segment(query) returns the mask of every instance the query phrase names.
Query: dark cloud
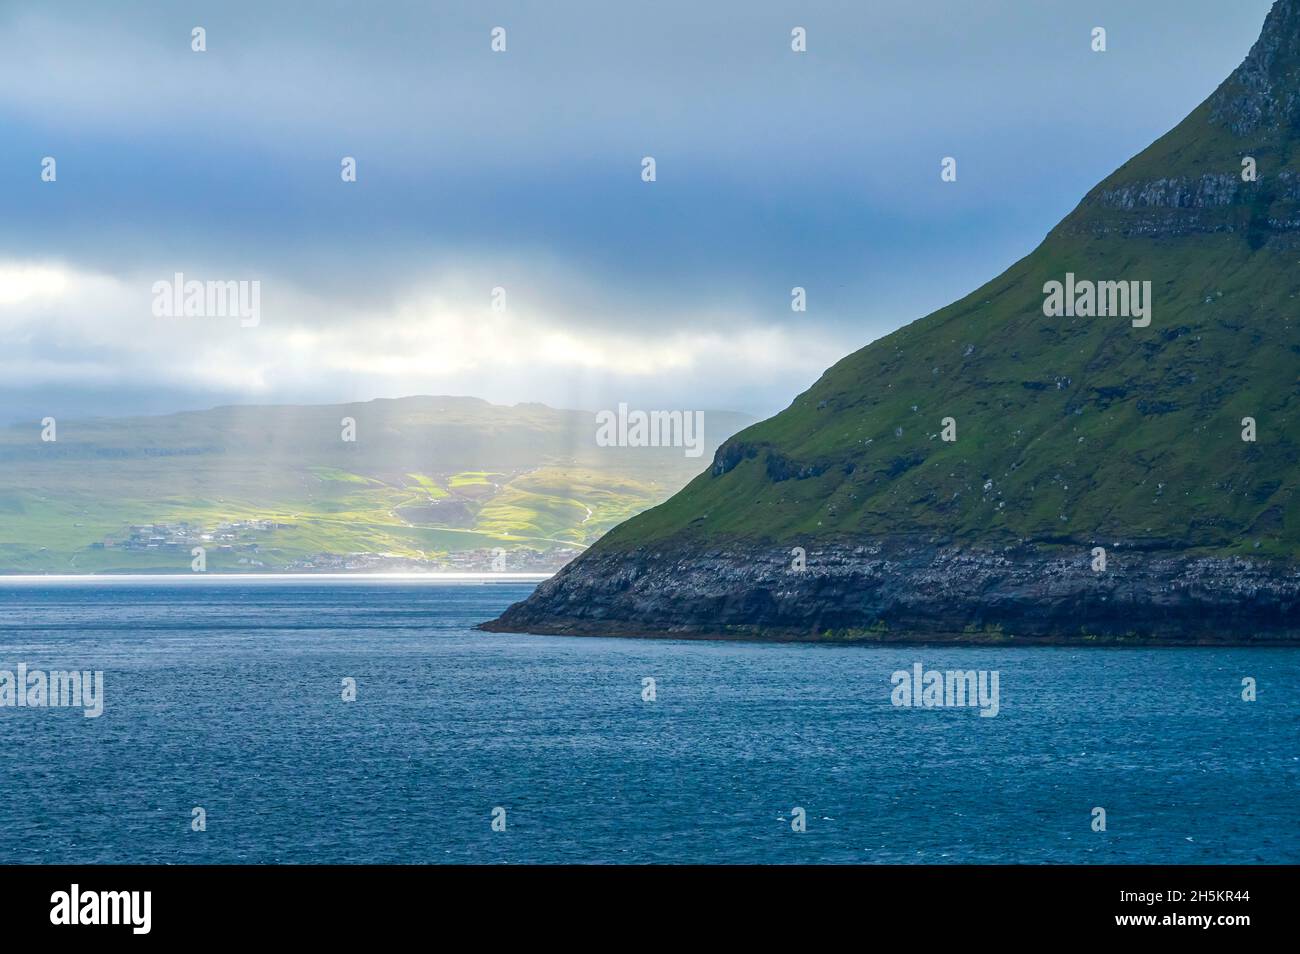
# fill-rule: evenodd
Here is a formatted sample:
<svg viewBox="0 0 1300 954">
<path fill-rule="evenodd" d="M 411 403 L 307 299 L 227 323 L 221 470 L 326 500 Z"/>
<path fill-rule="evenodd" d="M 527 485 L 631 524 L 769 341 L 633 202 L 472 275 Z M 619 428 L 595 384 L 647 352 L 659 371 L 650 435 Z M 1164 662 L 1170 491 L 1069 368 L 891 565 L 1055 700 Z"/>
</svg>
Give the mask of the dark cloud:
<svg viewBox="0 0 1300 954">
<path fill-rule="evenodd" d="M 703 313 L 729 331 L 779 324 L 853 348 L 963 294 L 1029 250 L 1096 180 L 1181 118 L 1242 58 L 1270 0 L 1077 3 L 1073 0 L 783 4 L 664 2 L 635 7 L 608 3 L 85 3 L 10 5 L 0 11 L 0 120 L 7 144 L 0 156 L 0 255 L 11 260 L 56 258 L 92 272 L 139 276 L 190 266 L 237 277 L 272 274 L 330 304 L 298 319 L 324 326 L 397 309 L 409 291 L 457 270 L 508 285 L 545 314 L 580 334 L 691 329 Z M 756 382 L 735 366 L 700 389 L 760 412 L 780 406 L 809 371 L 801 366 Z M 59 158 L 59 182 L 49 188 L 36 175 L 43 154 Z M 1091 54 L 1087 35 L 1095 24 L 1109 29 L 1110 52 Z M 344 154 L 358 158 L 359 182 L 343 186 L 337 172 Z M 809 288 L 810 312 L 790 314 L 789 288 Z M 939 160 L 958 157 L 959 183 L 939 183 Z M 790 53 L 789 30 L 807 27 L 809 53 Z M 657 157 L 658 182 L 639 181 L 642 155 Z M 508 53 L 490 52 L 489 29 L 508 30 Z M 208 53 L 190 52 L 190 28 L 207 29 Z"/>
</svg>

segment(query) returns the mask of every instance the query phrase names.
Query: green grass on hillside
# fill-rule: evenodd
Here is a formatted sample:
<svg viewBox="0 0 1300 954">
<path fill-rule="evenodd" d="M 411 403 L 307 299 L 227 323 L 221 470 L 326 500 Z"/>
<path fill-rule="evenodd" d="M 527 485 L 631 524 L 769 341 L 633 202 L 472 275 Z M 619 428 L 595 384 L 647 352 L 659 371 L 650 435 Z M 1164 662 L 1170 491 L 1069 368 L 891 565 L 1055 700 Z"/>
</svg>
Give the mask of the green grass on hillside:
<svg viewBox="0 0 1300 954">
<path fill-rule="evenodd" d="M 1291 174 L 1300 172 L 1292 127 L 1264 129 L 1244 140 L 1210 119 L 1208 104 L 1108 179 L 1032 253 L 968 296 L 843 358 L 780 414 L 737 433 L 718 454 L 726 472 L 702 474 L 670 500 L 615 529 L 598 546 L 619 549 L 667 539 L 779 541 L 802 545 L 896 534 L 998 546 L 1024 541 L 1075 546 L 1105 542 L 1294 558 L 1300 548 L 1300 301 L 1300 204 Z M 1137 329 L 1124 317 L 1050 317 L 1043 315 L 1044 282 L 1063 281 L 1068 271 L 1079 279 L 1152 282 L 1151 326 Z M 1126 208 L 1104 196 L 1131 186 L 1159 194 L 1169 180 L 1196 184 L 1204 177 L 1239 178 L 1242 155 L 1260 156 L 1261 183 L 1243 184 L 1227 203 Z M 942 421 L 956 419 L 957 441 L 941 440 Z M 1257 441 L 1241 440 L 1245 417 L 1257 421 Z M 1300 76 L 1294 48 L 1288 75 Z"/>
<path fill-rule="evenodd" d="M 242 527 L 227 551 L 215 540 L 207 544 L 209 569 L 248 569 L 250 559 L 272 569 L 326 554 L 384 554 L 432 562 L 465 551 L 586 547 L 617 522 L 664 499 L 698 471 L 702 462 L 673 455 L 595 447 L 593 415 L 534 406 L 503 408 L 463 399 L 410 399 L 334 408 L 224 408 L 162 417 L 60 422 L 58 443 L 40 443 L 39 432 L 27 427 L 0 429 L 0 572 L 188 571 L 189 546 L 127 549 L 132 527 L 188 524 L 195 533 L 238 522 L 271 521 L 272 529 Z M 357 419 L 357 443 L 341 443 L 337 422 L 344 415 Z"/>
</svg>

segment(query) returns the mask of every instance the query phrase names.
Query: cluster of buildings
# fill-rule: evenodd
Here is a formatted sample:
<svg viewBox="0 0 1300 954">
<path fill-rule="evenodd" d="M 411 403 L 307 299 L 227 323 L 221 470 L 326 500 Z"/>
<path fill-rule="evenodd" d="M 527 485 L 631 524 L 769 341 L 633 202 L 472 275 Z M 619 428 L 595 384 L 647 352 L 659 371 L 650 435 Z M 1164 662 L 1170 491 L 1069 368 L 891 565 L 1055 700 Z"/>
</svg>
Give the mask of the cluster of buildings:
<svg viewBox="0 0 1300 954">
<path fill-rule="evenodd" d="M 580 550 L 573 547 L 558 547 L 547 551 L 482 549 L 452 552 L 435 558 L 422 559 L 391 554 L 371 553 L 336 554 L 322 553 L 290 562 L 285 568 L 289 570 L 328 572 L 428 572 L 445 571 L 487 573 L 498 572 L 521 573 L 553 573 L 577 556 Z"/>
<path fill-rule="evenodd" d="M 576 547 L 555 547 L 547 550 L 515 549 L 506 551 L 498 549 L 480 549 L 451 552 L 439 561 L 444 569 L 467 572 L 555 572 L 576 557 L 582 550 Z"/>
<path fill-rule="evenodd" d="M 579 547 L 559 546 L 545 550 L 490 548 L 462 550 L 425 558 L 382 553 L 319 553 L 282 563 L 257 542 L 255 535 L 293 526 L 268 519 L 221 521 L 211 528 L 184 521 L 173 523 L 159 522 L 128 527 L 124 536 L 106 538 L 92 546 L 97 549 L 112 548 L 131 551 L 172 551 L 188 555 L 192 548 L 201 546 L 210 551 L 226 551 L 238 566 L 254 569 L 271 567 L 276 569 L 325 572 L 419 572 L 444 571 L 484 573 L 554 573 L 582 552 Z"/>
<path fill-rule="evenodd" d="M 221 521 L 213 530 L 183 520 L 175 524 L 159 523 L 129 526 L 124 539 L 106 538 L 97 546 L 101 548 L 120 548 L 130 550 L 162 549 L 167 550 L 187 550 L 195 546 L 230 548 L 239 543 L 246 543 L 252 551 L 258 550 L 257 544 L 248 542 L 246 535 L 251 532 L 263 532 L 291 526 L 272 520 Z"/>
</svg>

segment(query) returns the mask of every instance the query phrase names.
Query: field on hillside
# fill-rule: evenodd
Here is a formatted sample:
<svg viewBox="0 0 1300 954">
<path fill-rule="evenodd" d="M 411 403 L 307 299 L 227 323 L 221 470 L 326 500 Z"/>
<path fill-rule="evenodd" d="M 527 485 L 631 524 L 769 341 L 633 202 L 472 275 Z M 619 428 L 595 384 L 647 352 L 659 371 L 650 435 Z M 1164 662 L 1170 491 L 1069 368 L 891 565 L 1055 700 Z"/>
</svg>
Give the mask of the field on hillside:
<svg viewBox="0 0 1300 954">
<path fill-rule="evenodd" d="M 520 410 L 449 398 L 435 409 L 410 399 L 377 409 L 373 404 L 319 409 L 228 409 L 159 418 L 60 423 L 57 442 L 40 442 L 38 427 L 0 430 L 0 573 L 190 572 L 194 547 L 202 547 L 209 571 L 416 569 L 548 571 L 559 567 L 617 523 L 666 499 L 704 465 L 673 448 L 597 448 L 587 415 L 529 405 Z M 341 441 L 337 422 L 347 415 L 359 422 L 357 442 Z"/>
</svg>

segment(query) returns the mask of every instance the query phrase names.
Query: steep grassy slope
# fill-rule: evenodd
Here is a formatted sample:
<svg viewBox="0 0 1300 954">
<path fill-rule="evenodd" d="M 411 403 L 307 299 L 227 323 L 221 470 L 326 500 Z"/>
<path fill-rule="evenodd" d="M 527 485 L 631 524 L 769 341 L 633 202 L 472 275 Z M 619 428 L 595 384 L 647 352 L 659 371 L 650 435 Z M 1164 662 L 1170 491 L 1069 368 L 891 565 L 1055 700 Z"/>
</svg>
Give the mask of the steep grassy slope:
<svg viewBox="0 0 1300 954">
<path fill-rule="evenodd" d="M 1155 545 L 1293 552 L 1300 536 L 1297 502 L 1297 404 L 1300 356 L 1295 295 L 1300 285 L 1295 249 L 1251 250 L 1216 236 L 1086 243 L 1058 234 L 1011 270 L 967 298 L 844 359 L 782 413 L 737 435 L 720 450 L 714 467 L 665 504 L 617 529 L 604 545 L 621 546 L 674 534 L 799 541 L 917 531 L 964 541 L 1087 541 L 1112 538 Z M 1148 275 L 1156 292 L 1152 325 L 1142 330 L 1121 319 L 1043 317 L 1041 285 L 1069 270 L 1081 276 Z M 1248 415 L 1258 421 L 1258 441 L 1243 442 L 1241 421 Z M 957 441 L 939 439 L 944 417 L 955 418 Z"/>
<path fill-rule="evenodd" d="M 1255 108 L 1241 98 L 1259 58 L 1272 50 L 1270 97 L 1299 93 L 1300 5 L 1288 0 L 1275 9 L 1271 26 L 1288 40 L 1284 59 L 1270 31 L 1242 70 L 1178 127 L 1096 187 L 1032 254 L 965 298 L 844 358 L 780 414 L 737 435 L 720 449 L 714 466 L 668 502 L 615 530 L 602 545 L 621 548 L 673 535 L 803 541 L 916 531 L 964 542 L 1124 540 L 1134 544 L 1290 555 L 1300 543 L 1300 242 L 1300 153 L 1293 154 L 1295 108 L 1236 134 L 1232 119 Z M 1150 327 L 1138 328 L 1122 317 L 1045 317 L 1043 285 L 1071 271 L 1080 279 L 1152 282 L 1153 307 Z M 1257 158 L 1259 181 L 1242 182 L 1242 157 Z M 1258 440 L 1242 441 L 1242 418 L 1257 419 Z M 956 442 L 939 439 L 944 417 L 956 419 Z"/>
</svg>

